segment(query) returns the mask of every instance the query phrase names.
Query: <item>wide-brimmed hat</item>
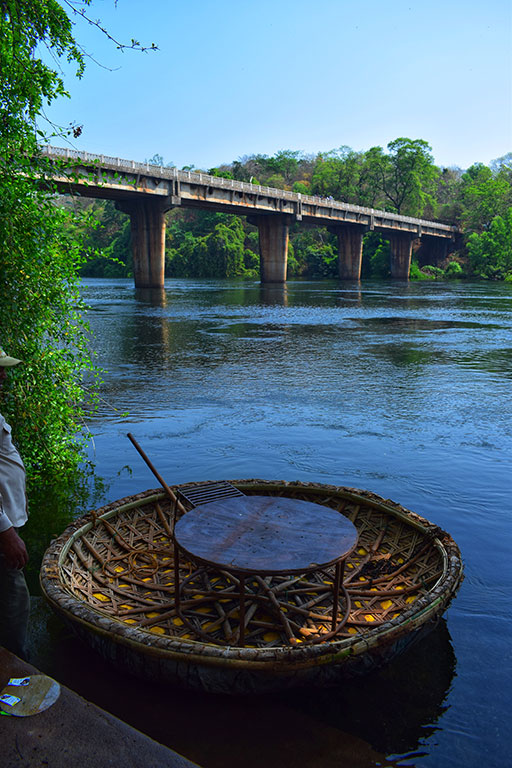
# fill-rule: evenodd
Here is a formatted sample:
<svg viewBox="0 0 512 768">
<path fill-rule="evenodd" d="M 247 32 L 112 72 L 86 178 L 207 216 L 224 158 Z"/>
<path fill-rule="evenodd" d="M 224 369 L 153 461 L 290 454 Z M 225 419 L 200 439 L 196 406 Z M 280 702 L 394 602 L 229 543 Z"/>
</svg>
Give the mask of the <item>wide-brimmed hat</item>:
<svg viewBox="0 0 512 768">
<path fill-rule="evenodd" d="M 10 367 L 18 364 L 22 362 L 22 361 L 16 358 L 8 356 L 0 346 L 0 367 Z"/>
</svg>

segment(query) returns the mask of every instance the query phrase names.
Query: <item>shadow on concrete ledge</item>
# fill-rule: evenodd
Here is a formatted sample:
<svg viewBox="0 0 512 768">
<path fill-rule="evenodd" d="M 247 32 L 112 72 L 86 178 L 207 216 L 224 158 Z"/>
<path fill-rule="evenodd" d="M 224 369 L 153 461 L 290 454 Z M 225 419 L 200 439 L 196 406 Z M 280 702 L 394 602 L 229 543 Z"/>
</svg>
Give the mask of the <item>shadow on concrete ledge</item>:
<svg viewBox="0 0 512 768">
<path fill-rule="evenodd" d="M 32 768 L 44 766 L 51 768 L 71 768 L 76 765 L 82 768 L 104 768 L 108 766 L 128 768 L 197 768 L 196 764 L 148 737 L 61 685 L 61 695 L 52 707 L 32 717 L 2 717 L 0 725 L 0 761 L 2 768 Z M 0 691 L 11 677 L 21 677 L 40 673 L 37 669 L 0 647 Z"/>
</svg>

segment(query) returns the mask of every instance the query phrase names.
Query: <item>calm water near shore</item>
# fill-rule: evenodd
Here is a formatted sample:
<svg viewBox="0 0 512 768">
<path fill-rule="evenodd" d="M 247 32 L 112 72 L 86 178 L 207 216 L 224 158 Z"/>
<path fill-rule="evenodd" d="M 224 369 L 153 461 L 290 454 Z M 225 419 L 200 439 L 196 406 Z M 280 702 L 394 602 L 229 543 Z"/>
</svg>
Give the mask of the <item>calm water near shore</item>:
<svg viewBox="0 0 512 768">
<path fill-rule="evenodd" d="M 262 287 L 256 282 L 169 280 L 162 294 L 138 294 L 127 280 L 88 280 L 83 287 L 99 365 L 105 368 L 101 408 L 89 425 L 94 438 L 90 454 L 105 485 L 88 501 L 95 506 L 157 485 L 125 436 L 132 431 L 169 483 L 208 479 L 258 478 L 315 481 L 368 489 L 418 512 L 451 533 L 462 550 L 467 574 L 460 592 L 435 631 L 383 671 L 333 690 L 308 691 L 244 700 L 185 693 L 122 677 L 61 629 L 35 599 L 34 662 L 86 697 L 207 768 L 377 766 L 488 767 L 509 765 L 509 720 L 512 707 L 512 531 L 512 284 L 366 282 L 358 285 L 329 282 L 290 282 L 286 288 Z"/>
</svg>

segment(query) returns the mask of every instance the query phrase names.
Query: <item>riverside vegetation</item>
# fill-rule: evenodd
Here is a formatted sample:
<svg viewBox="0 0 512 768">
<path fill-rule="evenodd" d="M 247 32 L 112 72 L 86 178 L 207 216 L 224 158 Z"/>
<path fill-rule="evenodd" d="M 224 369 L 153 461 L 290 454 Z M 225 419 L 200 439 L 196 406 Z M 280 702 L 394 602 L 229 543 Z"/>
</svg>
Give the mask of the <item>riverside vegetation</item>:
<svg viewBox="0 0 512 768">
<path fill-rule="evenodd" d="M 274 156 L 251 155 L 218 167 L 203 169 L 187 166 L 184 170 L 202 170 L 212 175 L 340 200 L 355 204 L 458 225 L 464 233 L 456 249 L 443 264 L 425 264 L 419 251 L 413 257 L 410 278 L 417 279 L 459 278 L 512 280 L 512 152 L 494 161 L 488 167 L 478 162 L 465 171 L 458 168 L 442 168 L 435 166 L 429 144 L 421 139 L 398 138 L 387 145 L 387 152 L 377 146 L 360 153 L 344 146 L 336 150 L 310 155 L 291 150 L 278 151 Z M 206 211 L 197 212 L 177 208 L 167 213 L 166 254 L 165 270 L 167 277 L 258 277 L 259 271 L 258 232 L 244 217 Z M 71 201 L 62 197 L 60 204 L 93 213 L 98 225 L 88 228 L 86 240 L 91 255 L 81 269 L 83 276 L 129 277 L 132 273 L 129 218 L 116 210 L 112 201 Z M 323 227 L 290 226 L 288 277 L 324 278 L 337 276 L 337 237 Z M 389 276 L 390 253 L 387 239 L 372 231 L 364 236 L 362 278 L 384 278 Z M 163 156 L 156 154 L 147 162 L 164 166 Z"/>
<path fill-rule="evenodd" d="M 39 146 L 69 133 L 80 134 L 79 126 L 63 131 L 43 121 L 45 106 L 66 93 L 59 69 L 59 58 L 75 65 L 77 78 L 83 75 L 86 52 L 73 38 L 73 26 L 76 19 L 102 27 L 87 15 L 90 0 L 73 0 L 62 4 L 54 0 L 0 0 L 0 292 L 0 344 L 11 354 L 24 362 L 12 371 L 0 398 L 1 411 L 13 428 L 13 434 L 24 459 L 32 500 L 41 488 L 45 497 L 58 486 L 68 489 L 74 485 L 84 454 L 86 416 L 95 405 L 95 381 L 98 376 L 89 347 L 89 333 L 80 292 L 79 270 L 86 258 L 88 238 L 92 227 L 92 212 L 56 205 L 45 158 L 38 155 Z M 40 55 L 47 48 L 57 69 L 52 69 Z M 143 48 L 136 40 L 126 45 L 114 41 L 118 48 Z M 90 387 L 84 387 L 84 379 L 89 379 Z"/>
</svg>

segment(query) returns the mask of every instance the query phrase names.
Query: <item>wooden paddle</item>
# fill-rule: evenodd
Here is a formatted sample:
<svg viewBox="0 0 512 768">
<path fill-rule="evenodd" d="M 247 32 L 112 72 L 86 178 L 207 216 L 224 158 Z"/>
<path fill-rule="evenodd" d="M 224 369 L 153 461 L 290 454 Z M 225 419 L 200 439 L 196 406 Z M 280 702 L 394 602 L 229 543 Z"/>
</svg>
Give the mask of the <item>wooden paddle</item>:
<svg viewBox="0 0 512 768">
<path fill-rule="evenodd" d="M 176 514 L 176 510 L 179 509 L 183 514 L 187 511 L 176 495 L 171 489 L 157 470 L 144 451 L 131 433 L 127 433 L 127 436 L 141 456 L 160 484 L 174 504 L 172 519 L 172 525 L 171 529 L 173 537 L 174 535 L 174 531 Z"/>
</svg>

